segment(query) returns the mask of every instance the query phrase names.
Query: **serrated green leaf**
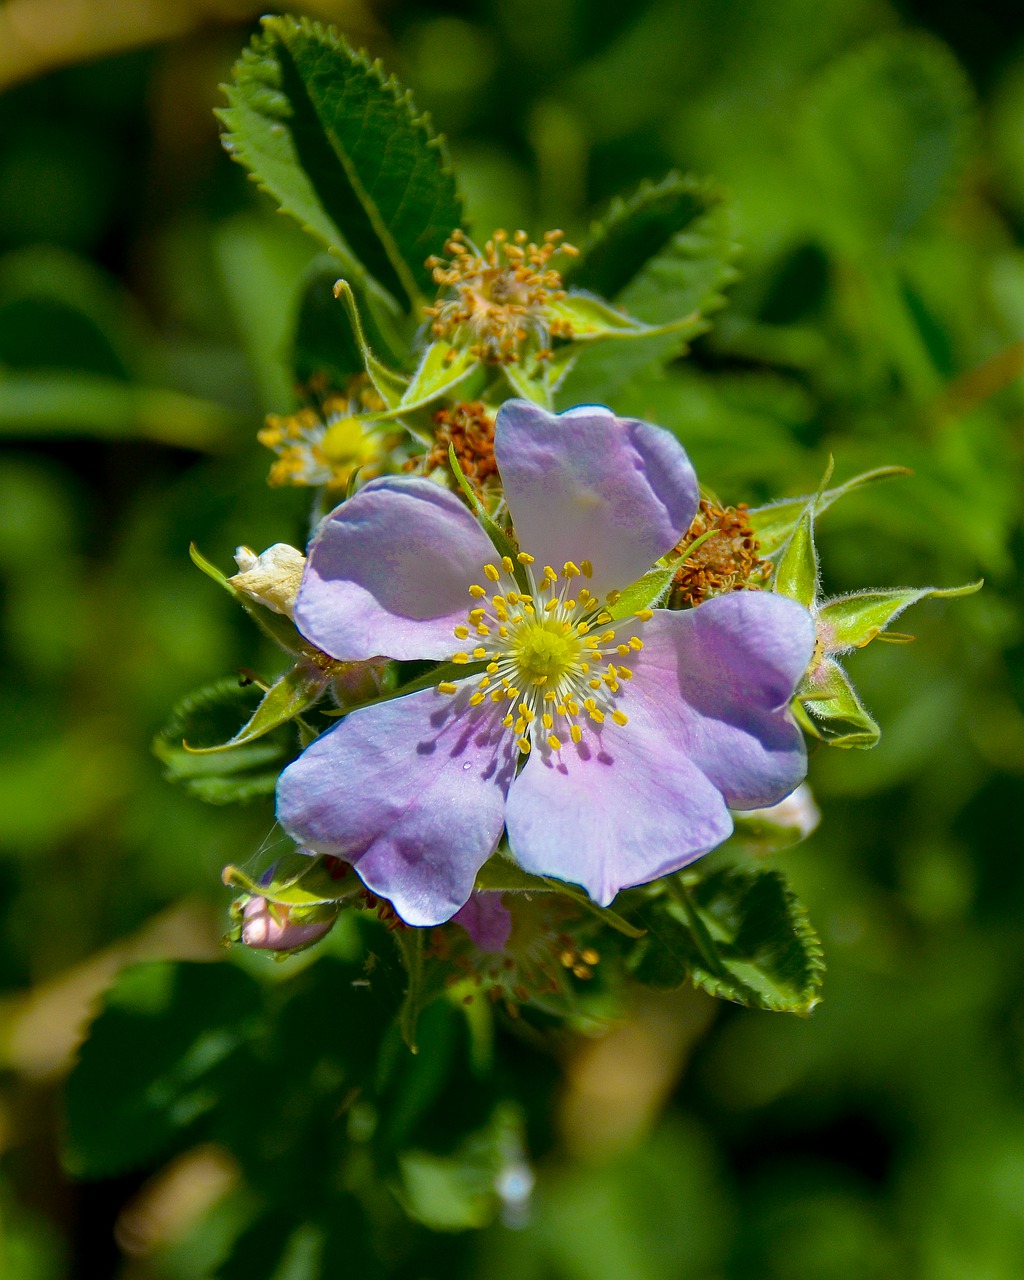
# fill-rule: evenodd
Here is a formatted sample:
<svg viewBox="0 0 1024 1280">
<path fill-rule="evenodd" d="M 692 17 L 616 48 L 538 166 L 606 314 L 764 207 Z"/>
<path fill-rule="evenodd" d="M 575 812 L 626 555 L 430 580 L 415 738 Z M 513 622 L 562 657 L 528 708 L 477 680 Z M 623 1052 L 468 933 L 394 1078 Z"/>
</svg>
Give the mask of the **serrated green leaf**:
<svg viewBox="0 0 1024 1280">
<path fill-rule="evenodd" d="M 194 543 L 189 548 L 190 558 L 198 568 L 230 594 L 245 610 L 265 635 L 294 657 L 310 653 L 310 647 L 298 631 L 291 619 L 266 608 L 258 603 L 246 593 L 234 587 L 223 572 L 201 554 Z"/>
<path fill-rule="evenodd" d="M 127 969 L 104 997 L 103 1008 L 92 1024 L 67 1087 L 67 1165 L 78 1177 L 109 1177 L 140 1166 L 167 1152 L 219 1103 L 225 1091 L 224 1066 L 245 1039 L 260 993 L 254 981 L 232 965 L 153 963 Z"/>
<path fill-rule="evenodd" d="M 316 703 L 323 694 L 329 678 L 315 663 L 300 662 L 271 685 L 266 691 L 257 709 L 243 727 L 227 741 L 213 746 L 199 747 L 186 741 L 182 746 L 191 755 L 210 755 L 234 750 L 256 740 L 300 715 Z"/>
<path fill-rule="evenodd" d="M 649 932 L 637 949 L 633 968 L 639 980 L 664 988 L 678 987 L 688 979 L 711 994 L 745 1005 L 780 1012 L 809 1013 L 818 1002 L 824 969 L 820 944 L 803 907 L 779 870 L 729 867 L 696 880 L 675 878 L 670 883 L 671 892 L 652 901 L 640 914 Z"/>
<path fill-rule="evenodd" d="M 194 691 L 176 705 L 168 722 L 153 740 L 153 751 L 165 766 L 165 777 L 211 803 L 239 802 L 273 793 L 280 770 L 299 752 L 295 734 L 286 727 L 278 728 L 259 739 L 221 754 L 207 755 L 186 750 L 182 742 L 187 741 L 193 746 L 216 746 L 232 736 L 240 723 L 252 718 L 262 697 L 262 690 L 253 685 L 241 686 L 235 679 L 225 679 Z"/>
<path fill-rule="evenodd" d="M 977 592 L 983 584 L 983 579 L 957 588 L 905 588 L 870 590 L 835 598 L 823 604 L 816 615 L 819 632 L 824 638 L 826 652 L 836 652 L 844 649 L 864 647 L 883 632 L 890 622 L 907 608 L 925 598 L 956 598 Z"/>
<path fill-rule="evenodd" d="M 730 209 L 724 204 L 721 193 L 704 183 L 672 175 L 657 187 L 643 187 L 630 201 L 619 202 L 593 231 L 580 256 L 579 266 L 570 267 L 569 282 L 603 293 L 632 316 L 656 330 L 671 326 L 672 331 L 638 335 L 627 344 L 601 344 L 584 350 L 559 391 L 560 404 L 584 402 L 612 403 L 618 393 L 684 353 L 688 341 L 710 327 L 707 317 L 724 304 L 723 290 L 737 277 L 732 263 L 737 253 Z"/>
<path fill-rule="evenodd" d="M 806 507 L 814 495 L 806 495 L 751 509 L 748 515 L 749 522 L 757 536 L 761 555 L 767 557 L 778 551 L 790 537 Z M 823 491 L 815 502 L 815 516 L 820 516 L 838 499 L 860 487 L 895 476 L 913 474 L 907 467 L 888 466 L 874 469 L 856 476 L 843 484 Z"/>
<path fill-rule="evenodd" d="M 805 711 L 809 711 L 813 717 L 816 734 L 829 745 L 838 747 L 868 749 L 873 748 L 880 739 L 880 728 L 863 706 L 847 674 L 834 660 L 826 657 L 815 668 L 812 676 L 806 679 L 799 696 Z"/>
<path fill-rule="evenodd" d="M 408 92 L 362 54 L 354 52 L 334 29 L 306 19 L 271 15 L 234 68 L 233 84 L 225 88 L 229 106 L 218 114 L 225 126 L 224 146 L 280 205 L 338 256 L 347 275 L 362 282 L 365 268 L 393 296 L 405 295 L 414 306 L 434 290 L 426 258 L 441 251 L 449 234 L 462 220 L 462 207 L 443 140 L 433 133 L 428 118 L 417 112 Z"/>
</svg>

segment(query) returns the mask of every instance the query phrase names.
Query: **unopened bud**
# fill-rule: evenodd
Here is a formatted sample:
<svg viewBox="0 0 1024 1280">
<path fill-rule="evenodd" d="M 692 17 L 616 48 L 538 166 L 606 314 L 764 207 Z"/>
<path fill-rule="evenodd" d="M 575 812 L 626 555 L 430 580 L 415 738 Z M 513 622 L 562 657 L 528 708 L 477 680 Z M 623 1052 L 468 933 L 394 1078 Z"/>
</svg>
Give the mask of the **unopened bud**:
<svg viewBox="0 0 1024 1280">
<path fill-rule="evenodd" d="M 272 904 L 264 897 L 252 897 L 245 904 L 242 914 L 241 942 L 251 948 L 279 952 L 296 950 L 310 945 L 325 935 L 333 926 L 336 916 L 303 923 L 294 921 L 291 917 L 291 908 L 281 904 Z"/>
<path fill-rule="evenodd" d="M 798 843 L 811 835 L 820 824 L 821 814 L 810 788 L 805 782 L 787 797 L 773 806 L 741 812 L 734 815 L 737 834 L 753 839 L 769 848 L 781 848 Z"/>
<path fill-rule="evenodd" d="M 287 544 L 277 543 L 258 555 L 246 546 L 237 547 L 234 557 L 240 571 L 227 580 L 230 584 L 273 611 L 291 617 L 305 566 L 305 557 L 301 551 Z"/>
</svg>

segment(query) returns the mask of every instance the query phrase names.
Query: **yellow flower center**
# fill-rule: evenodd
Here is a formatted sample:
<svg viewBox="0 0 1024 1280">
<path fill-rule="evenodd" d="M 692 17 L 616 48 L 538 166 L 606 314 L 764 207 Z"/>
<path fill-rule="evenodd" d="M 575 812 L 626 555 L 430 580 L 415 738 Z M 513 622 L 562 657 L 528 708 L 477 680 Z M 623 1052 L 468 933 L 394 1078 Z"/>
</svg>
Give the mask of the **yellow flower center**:
<svg viewBox="0 0 1024 1280">
<path fill-rule="evenodd" d="M 505 706 L 504 725 L 514 731 L 521 752 L 539 745 L 543 751 L 559 751 L 567 741 L 580 744 L 586 721 L 601 726 L 608 720 L 623 727 L 629 719 L 618 705 L 634 672 L 625 662 L 644 647 L 636 633 L 636 623 L 650 620 L 653 611 L 646 609 L 617 621 L 609 610 L 615 607 L 620 593 L 612 592 L 602 601 L 584 584 L 593 572 L 589 562 L 566 562 L 560 573 L 550 566 L 537 573 L 532 555 L 519 553 L 519 569 L 507 555 L 499 564 L 485 564 L 483 577 L 490 585 L 474 584 L 468 589 L 475 603 L 453 634 L 467 646 L 451 656 L 455 664 L 486 662 L 486 668 L 468 702 L 475 707 L 489 700 Z M 459 686 L 449 681 L 437 686 L 442 694 L 455 694 Z"/>
</svg>

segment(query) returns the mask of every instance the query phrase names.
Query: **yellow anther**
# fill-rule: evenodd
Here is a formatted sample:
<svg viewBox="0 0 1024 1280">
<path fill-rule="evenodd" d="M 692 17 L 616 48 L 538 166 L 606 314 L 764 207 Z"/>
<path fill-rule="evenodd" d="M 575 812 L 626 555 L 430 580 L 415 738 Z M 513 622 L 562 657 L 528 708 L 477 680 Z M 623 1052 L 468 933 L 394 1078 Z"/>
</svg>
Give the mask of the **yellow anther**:
<svg viewBox="0 0 1024 1280">
<path fill-rule="evenodd" d="M 469 703 L 472 706 L 480 706 L 486 699 L 486 695 L 482 693 L 475 693 L 470 696 Z"/>
<path fill-rule="evenodd" d="M 523 735 L 527 727 L 527 721 L 520 715 L 517 719 L 514 728 L 514 732 L 518 735 Z"/>
<path fill-rule="evenodd" d="M 542 716 L 542 724 L 545 729 L 549 730 L 553 729 L 553 717 L 548 713 L 544 713 Z"/>
<path fill-rule="evenodd" d="M 584 560 L 580 562 L 581 573 L 588 579 L 592 577 L 593 573 L 593 568 L 592 563 L 588 560 Z"/>
<path fill-rule="evenodd" d="M 634 616 L 636 619 L 645 622 L 650 620 L 653 616 L 653 610 L 648 607 L 637 612 Z"/>
<path fill-rule="evenodd" d="M 503 719 L 502 725 L 509 728 L 513 727 L 514 721 L 513 715 L 509 712 Z"/>
<path fill-rule="evenodd" d="M 506 689 L 506 697 L 510 700 L 515 700 L 519 695 L 519 690 L 513 686 L 511 686 Z"/>
<path fill-rule="evenodd" d="M 514 605 L 520 602 L 520 597 L 518 593 L 514 591 L 508 591 L 505 596 L 503 601 Z M 496 601 L 500 597 L 495 597 Z"/>
<path fill-rule="evenodd" d="M 567 703 L 568 710 L 570 715 L 575 716 L 579 714 L 580 707 L 577 701 L 569 699 Z"/>
<path fill-rule="evenodd" d="M 582 738 L 582 732 L 580 728 L 577 724 L 573 724 L 570 729 L 570 734 L 573 742 L 578 744 Z"/>
<path fill-rule="evenodd" d="M 490 697 L 493 703 L 501 703 L 504 699 L 504 691 L 500 689 L 491 690 Z"/>
<path fill-rule="evenodd" d="M 595 677 L 588 681 L 589 687 L 596 690 L 601 688 L 602 682 L 601 678 Z"/>
<path fill-rule="evenodd" d="M 460 624 L 454 628 L 454 635 L 458 638 L 464 639 L 468 637 L 469 633 L 469 629 L 468 626 Z"/>
<path fill-rule="evenodd" d="M 484 566 L 484 571 L 485 575 L 490 581 L 495 582 L 499 581 L 500 577 L 500 573 L 496 566 L 489 563 Z"/>
<path fill-rule="evenodd" d="M 463 652 L 452 654 L 452 662 L 456 664 L 465 664 L 469 662 L 470 658 L 469 654 Z"/>
<path fill-rule="evenodd" d="M 479 660 L 485 658 L 487 655 L 487 651 L 482 647 L 476 647 L 472 652 L 473 657 Z"/>
<path fill-rule="evenodd" d="M 584 700 L 584 707 L 588 712 L 593 711 L 596 707 L 596 701 L 593 697 L 589 697 Z M 600 682 L 598 682 L 596 687 L 600 687 Z"/>
<path fill-rule="evenodd" d="M 478 607 L 469 611 L 468 617 L 470 622 L 474 624 L 479 623 L 485 616 L 485 609 Z"/>
<path fill-rule="evenodd" d="M 439 693 L 450 695 L 455 694 L 457 690 L 456 684 L 449 682 L 442 682 L 437 686 Z"/>
<path fill-rule="evenodd" d="M 550 734 L 547 738 L 547 742 L 552 750 L 559 750 L 562 745 L 561 739 L 556 734 Z"/>
<path fill-rule="evenodd" d="M 576 600 L 572 599 L 566 599 L 564 602 L 564 607 L 570 612 L 575 610 L 577 604 Z"/>
<path fill-rule="evenodd" d="M 499 637 L 503 639 L 507 639 L 509 634 L 508 626 L 503 625 L 499 625 L 498 629 L 498 633 Z"/>
<path fill-rule="evenodd" d="M 480 636 L 487 636 L 491 634 L 491 629 L 485 624 L 482 623 L 477 625 L 476 630 L 476 634 Z"/>
<path fill-rule="evenodd" d="M 605 717 L 603 712 L 597 709 L 590 711 L 588 714 L 592 720 L 599 724 L 604 722 Z"/>
<path fill-rule="evenodd" d="M 616 650 L 619 655 L 623 657 L 628 656 L 631 650 L 628 644 L 623 643 L 616 646 Z"/>
<path fill-rule="evenodd" d="M 548 703 L 554 703 L 557 699 L 557 694 L 553 691 L 547 691 L 544 695 L 544 701 Z"/>
<path fill-rule="evenodd" d="M 556 713 L 561 716 L 565 716 L 568 711 L 566 704 L 561 703 L 556 706 Z"/>
<path fill-rule="evenodd" d="M 596 622 L 601 625 L 605 625 L 611 622 L 612 618 L 611 614 L 606 611 L 602 611 L 596 618 Z"/>
<path fill-rule="evenodd" d="M 478 584 L 472 584 L 469 588 L 469 594 L 475 598 L 482 598 L 487 594 L 485 589 Z"/>
<path fill-rule="evenodd" d="M 478 683 L 477 688 L 482 690 L 490 687 L 491 682 L 488 676 L 483 676 Z"/>
<path fill-rule="evenodd" d="M 485 669 L 489 674 L 493 675 L 497 673 L 499 669 L 499 664 L 496 662 L 492 662 L 487 665 Z"/>
<path fill-rule="evenodd" d="M 535 712 L 530 707 L 523 705 L 520 709 L 520 715 L 525 719 L 527 723 L 531 723 L 535 717 Z"/>
<path fill-rule="evenodd" d="M 502 557 L 502 565 L 506 572 L 511 575 L 514 571 L 514 565 L 512 559 L 506 555 Z"/>
<path fill-rule="evenodd" d="M 504 609 L 509 601 L 515 602 L 515 597 L 514 593 L 508 593 L 507 597 L 499 594 L 494 595 L 491 599 L 492 606 L 496 609 Z"/>
<path fill-rule="evenodd" d="M 634 636 L 630 637 L 629 644 L 634 651 L 638 651 L 642 650 L 644 646 L 642 641 L 638 637 Z"/>
<path fill-rule="evenodd" d="M 545 603 L 544 610 L 546 613 L 550 613 L 559 607 L 559 601 L 555 598 L 554 598 Z"/>
<path fill-rule="evenodd" d="M 584 645 L 585 649 L 592 652 L 598 650 L 599 646 L 599 639 L 594 637 L 589 637 L 584 640 Z"/>
<path fill-rule="evenodd" d="M 525 552 L 519 552 L 516 557 L 520 564 L 527 565 L 534 563 L 535 557 Z"/>
<path fill-rule="evenodd" d="M 612 642 L 615 638 L 615 634 L 614 630 L 607 630 L 600 636 L 599 640 L 601 644 L 607 644 Z"/>
<path fill-rule="evenodd" d="M 633 674 L 632 670 L 619 664 L 617 667 L 617 673 L 620 679 L 629 680 L 633 679 Z"/>
<path fill-rule="evenodd" d="M 546 674 L 541 674 L 532 679 L 531 683 L 536 686 L 541 686 L 547 683 L 548 677 Z"/>
<path fill-rule="evenodd" d="M 544 569 L 544 579 L 551 584 L 557 583 L 558 579 L 558 575 L 554 569 L 550 565 L 546 565 Z"/>
<path fill-rule="evenodd" d="M 581 587 L 578 594 L 581 605 L 585 603 L 586 601 L 594 598 L 588 588 L 584 587 Z"/>
<path fill-rule="evenodd" d="M 531 746 L 529 740 L 525 737 L 519 737 L 517 740 L 517 745 L 520 751 L 525 754 L 529 753 Z"/>
<path fill-rule="evenodd" d="M 580 576 L 581 570 L 573 561 L 566 561 L 563 566 L 563 576 L 568 579 Z"/>
<path fill-rule="evenodd" d="M 590 668 L 589 664 L 585 662 L 581 662 L 580 667 L 581 671 L 585 674 L 589 673 Z"/>
<path fill-rule="evenodd" d="M 615 723 L 621 726 L 628 724 L 628 717 L 622 712 L 618 710 L 612 711 L 612 718 Z"/>
<path fill-rule="evenodd" d="M 607 592 L 606 599 L 609 605 L 614 605 L 622 598 L 622 592 L 617 590 Z"/>
</svg>

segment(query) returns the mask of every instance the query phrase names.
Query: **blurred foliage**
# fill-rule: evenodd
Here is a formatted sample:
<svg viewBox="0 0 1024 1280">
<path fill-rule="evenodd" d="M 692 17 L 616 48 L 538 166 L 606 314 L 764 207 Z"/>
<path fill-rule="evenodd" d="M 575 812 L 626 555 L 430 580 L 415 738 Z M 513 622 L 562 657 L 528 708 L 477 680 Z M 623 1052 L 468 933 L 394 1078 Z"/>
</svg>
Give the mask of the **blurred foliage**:
<svg viewBox="0 0 1024 1280">
<path fill-rule="evenodd" d="M 393 0 L 351 32 L 403 79 L 448 137 L 474 226 L 562 227 L 579 244 L 613 197 L 679 168 L 728 192 L 733 222 L 699 230 L 741 250 L 729 303 L 685 359 L 616 391 L 616 407 L 671 426 L 723 500 L 760 502 L 814 491 L 832 453 L 838 480 L 889 463 L 915 472 L 851 494 L 819 518 L 825 592 L 987 578 L 981 595 L 915 607 L 916 645 L 855 653 L 848 666 L 883 735 L 873 754 L 817 751 L 809 775 L 826 817 L 816 836 L 780 860 L 821 928 L 830 965 L 824 1003 L 807 1020 L 719 1007 L 690 989 L 645 994 L 609 1034 L 565 1036 L 546 1047 L 514 1021 L 499 1020 L 497 1048 L 472 1010 L 439 1001 L 422 1017 L 415 1058 L 396 1041 L 384 1065 L 367 1062 L 389 993 L 403 984 L 387 937 L 336 929 L 324 958 L 214 965 L 225 912 L 222 865 L 261 867 L 276 840 L 269 801 L 216 809 L 165 783 L 148 747 L 172 703 L 216 673 L 245 666 L 269 681 L 281 660 L 187 557 L 191 538 L 223 566 L 235 545 L 302 540 L 303 496 L 263 486 L 269 458 L 254 442 L 263 414 L 293 406 L 291 357 L 305 273 L 317 274 L 317 246 L 267 205 L 219 149 L 212 110 L 250 28 L 228 26 L 28 79 L 0 99 L 0 567 L 3 607 L 0 806 L 0 1272 L 15 1279 L 444 1276 L 529 1280 L 712 1280 L 1017 1279 L 1024 1250 L 1024 933 L 1018 809 L 1024 765 L 1021 432 L 1024 401 L 1024 27 L 999 9 L 850 0 L 707 1 L 469 0 L 456 6 Z M 120 971 L 65 1103 L 58 1088 L 99 995 Z M 128 1113 L 131 1080 L 151 1079 L 143 1111 Z M 68 1177 L 57 1174 L 57 1131 L 68 1136 Z"/>
</svg>

